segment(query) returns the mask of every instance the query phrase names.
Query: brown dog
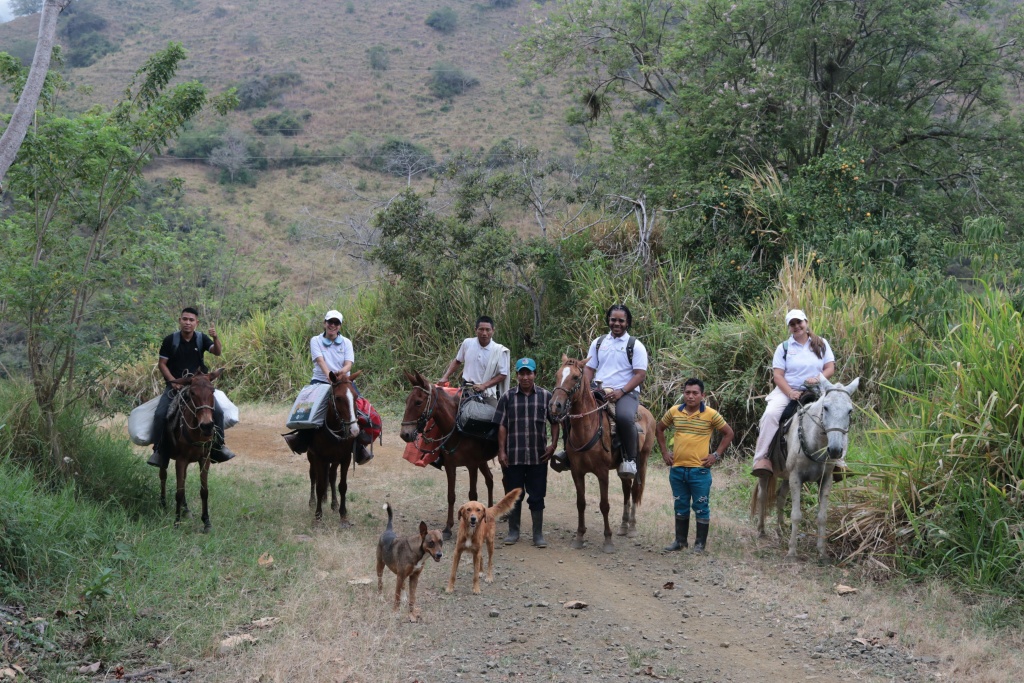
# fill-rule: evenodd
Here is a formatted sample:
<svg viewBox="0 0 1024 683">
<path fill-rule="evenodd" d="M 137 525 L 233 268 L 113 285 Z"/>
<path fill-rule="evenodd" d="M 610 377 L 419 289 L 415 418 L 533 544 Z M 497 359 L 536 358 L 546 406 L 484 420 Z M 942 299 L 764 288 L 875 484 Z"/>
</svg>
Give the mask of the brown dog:
<svg viewBox="0 0 1024 683">
<path fill-rule="evenodd" d="M 421 521 L 419 525 L 419 534 L 400 539 L 396 536 L 392 526 L 393 516 L 390 504 L 385 503 L 384 507 L 388 515 L 387 527 L 380 537 L 377 548 L 378 593 L 382 591 L 383 586 L 382 577 L 384 567 L 387 566 L 396 576 L 394 610 L 399 608 L 402 590 L 407 577 L 409 581 L 409 597 L 410 621 L 418 621 L 419 613 L 415 606 L 418 578 L 424 567 L 427 556 L 431 556 L 436 562 L 441 560 L 443 540 L 440 530 L 429 530 L 425 522 Z"/>
<path fill-rule="evenodd" d="M 446 592 L 450 593 L 454 591 L 456 573 L 463 551 L 473 551 L 473 593 L 477 594 L 481 592 L 479 580 L 483 572 L 483 548 L 486 543 L 488 558 L 488 572 L 485 581 L 489 583 L 493 581 L 493 554 L 496 524 L 497 518 L 511 510 L 522 491 L 521 487 L 508 492 L 495 506 L 488 508 L 478 501 L 470 501 L 463 504 L 458 511 L 459 522 L 456 548 L 451 572 Z"/>
</svg>

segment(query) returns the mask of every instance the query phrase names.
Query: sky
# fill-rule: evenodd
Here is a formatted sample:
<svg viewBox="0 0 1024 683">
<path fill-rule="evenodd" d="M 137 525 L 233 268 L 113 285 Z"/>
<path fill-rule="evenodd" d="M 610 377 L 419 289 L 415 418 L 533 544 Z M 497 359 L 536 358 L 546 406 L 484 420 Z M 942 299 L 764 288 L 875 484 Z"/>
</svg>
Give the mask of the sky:
<svg viewBox="0 0 1024 683">
<path fill-rule="evenodd" d="M 12 16 L 9 9 L 9 4 L 8 0 L 0 0 L 0 22 L 5 22 L 11 20 Z"/>
</svg>

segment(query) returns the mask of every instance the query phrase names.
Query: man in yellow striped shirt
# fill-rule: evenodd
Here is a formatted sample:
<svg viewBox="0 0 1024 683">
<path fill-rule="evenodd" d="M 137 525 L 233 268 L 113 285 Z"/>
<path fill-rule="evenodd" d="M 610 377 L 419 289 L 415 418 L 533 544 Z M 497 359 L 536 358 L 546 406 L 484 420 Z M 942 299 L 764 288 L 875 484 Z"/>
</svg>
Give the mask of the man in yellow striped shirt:
<svg viewBox="0 0 1024 683">
<path fill-rule="evenodd" d="M 675 523 L 675 541 L 663 550 L 674 551 L 689 547 L 687 542 L 691 506 L 696 519 L 696 534 L 694 552 L 705 551 L 710 520 L 709 498 L 712 481 L 710 467 L 719 461 L 734 438 L 734 432 L 719 413 L 704 403 L 704 382 L 695 378 L 689 378 L 684 385 L 683 404 L 668 409 L 657 425 L 656 436 L 664 461 L 670 468 L 670 482 L 674 497 Z M 671 456 L 666 444 L 665 430 L 674 429 L 673 451 Z M 711 437 L 714 431 L 721 432 L 722 437 L 715 452 L 710 451 Z"/>
</svg>

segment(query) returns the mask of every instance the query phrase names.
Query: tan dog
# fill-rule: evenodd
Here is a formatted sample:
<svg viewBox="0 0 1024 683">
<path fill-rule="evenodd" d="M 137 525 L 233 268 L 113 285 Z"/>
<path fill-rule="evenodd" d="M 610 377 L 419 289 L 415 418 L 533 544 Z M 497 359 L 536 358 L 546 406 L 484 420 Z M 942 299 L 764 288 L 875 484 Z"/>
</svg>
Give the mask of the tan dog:
<svg viewBox="0 0 1024 683">
<path fill-rule="evenodd" d="M 402 590 L 407 577 L 409 581 L 409 597 L 410 621 L 418 621 L 419 613 L 416 607 L 416 590 L 419 576 L 424 567 L 427 556 L 431 556 L 436 562 L 441 560 L 443 540 L 440 530 L 428 530 L 426 523 L 421 521 L 419 525 L 419 534 L 399 539 L 392 529 L 392 508 L 387 502 L 384 507 L 388 514 L 387 529 L 381 534 L 377 548 L 378 593 L 382 592 L 383 585 L 382 578 L 383 570 L 386 565 L 397 576 L 394 603 L 394 610 L 399 608 Z"/>
<path fill-rule="evenodd" d="M 457 570 L 463 551 L 473 551 L 473 593 L 477 594 L 481 592 L 479 580 L 483 572 L 483 548 L 486 543 L 488 558 L 488 572 L 485 581 L 489 583 L 493 581 L 493 552 L 497 518 L 511 510 L 522 491 L 521 487 L 508 492 L 495 506 L 488 508 L 478 501 L 470 501 L 463 504 L 458 511 L 459 522 L 457 540 L 452 568 L 446 592 L 453 593 Z"/>
</svg>

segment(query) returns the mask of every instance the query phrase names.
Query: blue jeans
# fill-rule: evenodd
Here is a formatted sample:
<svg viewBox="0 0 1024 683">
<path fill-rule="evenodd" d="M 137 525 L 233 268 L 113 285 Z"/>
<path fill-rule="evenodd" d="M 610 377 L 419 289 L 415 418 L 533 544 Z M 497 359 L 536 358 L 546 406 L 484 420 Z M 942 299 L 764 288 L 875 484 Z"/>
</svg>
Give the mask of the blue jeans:
<svg viewBox="0 0 1024 683">
<path fill-rule="evenodd" d="M 674 506 L 675 516 L 679 518 L 689 518 L 691 507 L 698 522 L 709 522 L 710 516 L 709 498 L 712 481 L 712 476 L 709 468 L 699 467 L 671 467 L 670 472 L 670 482 L 674 497 Z"/>
</svg>

